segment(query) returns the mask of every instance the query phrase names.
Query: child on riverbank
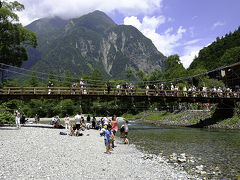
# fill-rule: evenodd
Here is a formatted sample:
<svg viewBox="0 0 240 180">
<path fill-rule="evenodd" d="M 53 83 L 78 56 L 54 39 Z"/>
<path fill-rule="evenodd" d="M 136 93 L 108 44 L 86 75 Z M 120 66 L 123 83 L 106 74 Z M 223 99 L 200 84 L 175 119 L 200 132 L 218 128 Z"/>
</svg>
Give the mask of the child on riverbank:
<svg viewBox="0 0 240 180">
<path fill-rule="evenodd" d="M 110 154 L 110 148 L 111 150 L 110 143 L 110 139 L 112 138 L 113 140 L 113 135 L 111 131 L 111 127 L 112 129 L 111 125 L 107 125 L 107 129 L 105 133 L 104 138 L 105 143 L 106 151 L 105 153 Z"/>
<path fill-rule="evenodd" d="M 129 144 L 128 137 L 127 139 L 128 133 L 128 122 L 127 119 L 124 125 L 124 142 L 125 144 Z"/>
</svg>

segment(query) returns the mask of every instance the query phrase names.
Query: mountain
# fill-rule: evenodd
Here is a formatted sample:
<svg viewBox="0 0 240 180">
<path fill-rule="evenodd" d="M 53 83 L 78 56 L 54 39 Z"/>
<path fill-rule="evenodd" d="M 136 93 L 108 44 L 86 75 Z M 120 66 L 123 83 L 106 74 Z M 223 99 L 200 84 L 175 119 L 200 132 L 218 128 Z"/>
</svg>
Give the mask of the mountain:
<svg viewBox="0 0 240 180">
<path fill-rule="evenodd" d="M 230 65 L 236 63 L 240 61 L 240 26 L 237 30 L 232 33 L 226 34 L 225 37 L 221 37 L 221 38 L 217 37 L 215 41 L 211 44 L 209 46 L 205 47 L 201 50 L 200 50 L 199 54 L 190 65 L 189 69 L 195 69 L 199 68 L 208 70 L 212 70 L 221 66 L 225 66 Z"/>
<path fill-rule="evenodd" d="M 109 78 L 114 78 L 123 79 L 127 70 L 131 69 L 137 71 L 141 70 L 148 73 L 156 69 L 163 68 L 165 56 L 156 49 L 152 42 L 133 26 L 118 25 L 104 13 L 100 11 L 96 11 L 80 17 L 68 20 L 64 20 L 58 17 L 38 19 L 26 27 L 35 32 L 38 38 L 38 42 L 39 46 L 35 49 L 28 49 L 29 59 L 28 61 L 24 62 L 23 67 L 43 72 L 51 70 L 56 74 L 63 74 L 67 69 L 74 75 L 79 75 L 89 73 L 95 68 L 101 71 L 103 76 Z"/>
</svg>

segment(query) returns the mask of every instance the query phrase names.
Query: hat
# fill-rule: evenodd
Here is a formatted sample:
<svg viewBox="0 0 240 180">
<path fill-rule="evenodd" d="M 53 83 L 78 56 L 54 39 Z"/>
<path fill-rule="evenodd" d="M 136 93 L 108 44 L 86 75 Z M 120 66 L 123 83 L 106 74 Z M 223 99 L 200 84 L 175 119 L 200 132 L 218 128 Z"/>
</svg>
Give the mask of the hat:
<svg viewBox="0 0 240 180">
<path fill-rule="evenodd" d="M 107 127 L 107 129 L 111 129 L 112 127 L 112 126 L 108 124 Z"/>
</svg>

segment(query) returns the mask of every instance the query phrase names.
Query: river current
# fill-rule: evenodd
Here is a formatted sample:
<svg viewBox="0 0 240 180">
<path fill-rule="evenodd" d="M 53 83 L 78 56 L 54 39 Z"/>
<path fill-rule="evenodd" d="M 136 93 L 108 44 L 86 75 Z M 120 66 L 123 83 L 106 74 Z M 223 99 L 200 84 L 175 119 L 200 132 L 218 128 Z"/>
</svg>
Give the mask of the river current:
<svg viewBox="0 0 240 180">
<path fill-rule="evenodd" d="M 162 153 L 164 157 L 168 157 L 173 153 L 179 154 L 184 153 L 188 156 L 194 157 L 197 161 L 189 168 L 193 168 L 197 166 L 203 165 L 203 169 L 207 172 L 206 177 L 209 179 L 240 179 L 240 131 L 215 130 L 203 129 L 182 128 L 164 127 L 157 127 L 151 124 L 135 120 L 137 121 L 129 121 L 129 138 L 130 142 L 134 144 L 141 150 L 151 154 L 157 154 Z M 211 174 L 218 169 L 219 174 Z"/>
</svg>

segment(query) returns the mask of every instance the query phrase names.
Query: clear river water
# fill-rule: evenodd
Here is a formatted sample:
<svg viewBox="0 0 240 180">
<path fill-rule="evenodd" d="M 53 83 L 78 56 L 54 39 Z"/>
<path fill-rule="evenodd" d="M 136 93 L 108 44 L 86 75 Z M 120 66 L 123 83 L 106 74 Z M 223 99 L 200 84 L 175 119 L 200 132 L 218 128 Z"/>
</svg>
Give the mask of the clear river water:
<svg viewBox="0 0 240 180">
<path fill-rule="evenodd" d="M 192 167 L 186 166 L 185 169 L 188 170 L 200 165 L 204 166 L 203 170 L 207 172 L 205 176 L 209 179 L 240 179 L 240 131 L 215 130 L 203 129 L 184 128 L 162 127 L 158 127 L 149 123 L 141 122 L 143 121 L 129 121 L 129 139 L 131 143 L 133 143 L 141 150 L 151 154 L 157 154 L 162 153 L 164 157 L 168 158 L 170 154 L 174 153 L 178 154 L 184 153 L 188 156 L 194 157 L 196 159 L 195 163 L 190 166 Z M 221 173 L 214 173 L 219 172 Z"/>
</svg>

